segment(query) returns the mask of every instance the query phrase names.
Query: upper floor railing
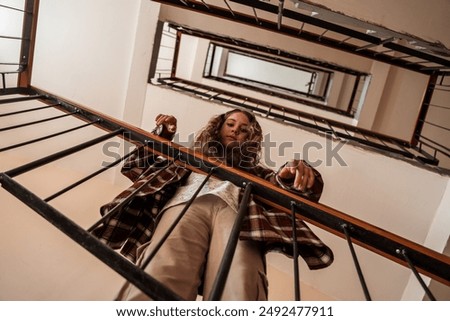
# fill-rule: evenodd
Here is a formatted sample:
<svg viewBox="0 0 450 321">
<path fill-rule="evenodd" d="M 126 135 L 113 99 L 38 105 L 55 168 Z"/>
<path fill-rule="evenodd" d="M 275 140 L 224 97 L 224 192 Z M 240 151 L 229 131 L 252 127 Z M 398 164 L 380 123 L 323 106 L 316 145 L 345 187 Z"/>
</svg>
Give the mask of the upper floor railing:
<svg viewBox="0 0 450 321">
<path fill-rule="evenodd" d="M 288 107 L 275 103 L 269 98 L 258 99 L 242 95 L 234 91 L 226 90 L 220 83 L 224 80 L 209 76 L 205 78 L 216 80 L 217 86 L 210 81 L 205 85 L 177 77 L 178 54 L 179 50 L 181 35 L 185 34 L 208 39 L 213 42 L 231 45 L 293 60 L 305 59 L 294 54 L 285 52 L 275 48 L 265 47 L 243 40 L 213 34 L 172 23 L 166 23 L 157 37 L 158 41 L 164 44 L 158 55 L 153 57 L 154 61 L 149 76 L 149 82 L 159 84 L 209 100 L 250 109 L 272 118 L 330 135 L 337 139 L 342 139 L 368 147 L 375 151 L 402 157 L 415 163 L 428 165 L 441 172 L 448 172 L 450 168 L 450 149 L 448 143 L 450 139 L 450 126 L 448 122 L 450 109 L 450 93 L 448 89 L 450 76 L 446 71 L 435 71 L 429 75 L 429 80 L 413 135 L 409 141 L 393 137 L 321 116 Z M 325 107 L 317 103 L 302 98 L 282 96 L 274 91 L 264 90 L 265 97 L 278 97 L 307 106 L 322 109 L 343 115 L 353 115 L 357 113 L 357 109 L 353 109 L 351 113 L 335 108 Z M 428 68 L 416 66 L 412 70 L 418 72 L 429 72 Z M 235 82 L 231 84 L 239 88 L 246 88 L 243 84 Z M 385 62 L 392 63 L 398 61 L 394 59 Z M 361 92 L 360 85 L 354 88 Z M 407 63 L 408 67 L 413 64 Z"/>
<path fill-rule="evenodd" d="M 406 141 L 303 112 L 265 101 L 254 99 L 216 88 L 207 87 L 184 80 L 174 78 L 177 59 L 178 32 L 182 32 L 210 38 L 226 43 L 234 44 L 254 50 L 263 50 L 270 55 L 282 54 L 282 51 L 266 47 L 256 46 L 239 39 L 225 38 L 191 29 L 179 28 L 175 25 L 168 28 L 161 23 L 159 32 L 163 34 L 155 45 L 155 57 L 150 68 L 149 80 L 156 79 L 168 86 L 189 92 L 196 91 L 198 96 L 258 111 L 272 118 L 328 134 L 337 139 L 343 139 L 369 147 L 376 151 L 384 152 L 430 166 L 439 171 L 448 172 L 450 165 L 450 149 L 448 145 L 450 129 L 445 117 L 450 111 L 450 76 L 446 70 L 448 64 L 440 57 L 431 56 L 408 46 L 403 47 L 396 44 L 391 50 L 410 53 L 401 59 L 397 57 L 383 58 L 383 61 L 419 72 L 431 74 L 430 80 L 413 136 L 410 141 Z M 315 36 L 304 26 L 308 24 L 321 27 L 325 30 L 332 30 L 346 36 L 345 41 L 330 40 L 334 47 L 364 55 L 372 59 L 379 59 L 387 54 L 378 52 L 380 45 L 389 47 L 393 46 L 393 42 L 386 42 L 371 35 L 364 35 L 346 28 L 295 12 L 283 8 L 281 14 L 279 7 L 254 1 L 246 2 L 246 6 L 254 6 L 252 10 L 253 18 L 240 14 L 229 5 L 217 7 L 205 1 L 156 1 L 235 20 L 240 23 L 253 24 L 279 33 L 288 33 L 288 26 L 278 25 L 279 14 L 302 21 L 301 31 L 290 35 L 323 44 L 327 31 Z M 22 9 L 0 4 L 0 14 L 12 21 L 9 34 L 0 35 L 3 48 L 18 48 L 3 58 L 9 61 L 0 61 L 1 86 L 4 90 L 8 87 L 28 87 L 31 78 L 34 42 L 39 4 L 39 0 L 26 0 Z M 350 37 L 371 43 L 377 46 L 356 46 L 350 47 L 343 45 L 350 41 Z M 273 13 L 277 21 L 272 23 L 258 17 L 257 10 Z M 205 96 L 202 92 L 205 88 L 220 94 Z M 302 104 L 318 106 L 312 102 L 301 100 Z M 298 60 L 298 56 L 293 57 L 291 53 L 287 58 Z M 242 5 L 241 1 L 230 1 L 238 3 Z M 431 61 L 435 67 L 430 66 Z M 420 63 L 415 57 L 420 58 Z"/>
<path fill-rule="evenodd" d="M 428 87 L 423 108 L 417 124 L 412 143 L 417 151 L 426 153 L 432 158 L 445 161 L 445 164 L 441 167 L 450 168 L 450 149 L 448 143 L 450 140 L 450 130 L 448 122 L 450 114 L 450 75 L 446 74 L 431 77 Z M 440 137 L 439 141 L 436 137 Z"/>
<path fill-rule="evenodd" d="M 439 161 L 438 156 L 443 157 L 449 157 L 446 147 L 428 141 L 422 137 L 419 147 L 412 146 L 409 142 L 393 137 L 377 133 L 347 124 L 300 111 L 263 100 L 249 97 L 233 92 L 177 78 L 158 78 L 157 81 L 160 84 L 178 91 L 187 93 L 203 99 L 222 103 L 229 106 L 234 106 L 250 110 L 270 119 L 280 120 L 288 124 L 295 125 L 308 130 L 329 135 L 332 139 L 345 140 L 372 150 L 415 162 L 426 166 L 442 173 L 448 173 L 449 169 L 438 167 Z M 433 154 L 430 154 L 432 149 Z"/>
<path fill-rule="evenodd" d="M 5 34 L 0 34 L 0 45 L 2 52 L 0 63 L 0 67 L 1 83 L 0 88 L 17 87 L 17 85 L 26 86 L 30 77 L 30 63 L 32 59 L 33 41 L 32 42 L 33 32 L 33 28 L 35 28 L 37 21 L 37 17 L 38 1 L 34 0 L 26 0 L 23 7 L 13 7 L 0 3 L 0 19 L 7 22 L 2 30 Z"/>
</svg>

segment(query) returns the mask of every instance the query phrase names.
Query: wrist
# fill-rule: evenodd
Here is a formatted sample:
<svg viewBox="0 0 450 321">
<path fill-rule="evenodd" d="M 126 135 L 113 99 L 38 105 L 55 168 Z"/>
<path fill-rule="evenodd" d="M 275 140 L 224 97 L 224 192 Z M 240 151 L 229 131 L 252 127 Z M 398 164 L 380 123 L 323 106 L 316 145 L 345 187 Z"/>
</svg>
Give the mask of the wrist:
<svg viewBox="0 0 450 321">
<path fill-rule="evenodd" d="M 280 186 L 285 189 L 290 189 L 293 183 L 294 179 L 292 178 L 287 179 L 280 176 L 279 170 L 276 174 L 275 172 L 275 180 L 278 184 Z"/>
</svg>

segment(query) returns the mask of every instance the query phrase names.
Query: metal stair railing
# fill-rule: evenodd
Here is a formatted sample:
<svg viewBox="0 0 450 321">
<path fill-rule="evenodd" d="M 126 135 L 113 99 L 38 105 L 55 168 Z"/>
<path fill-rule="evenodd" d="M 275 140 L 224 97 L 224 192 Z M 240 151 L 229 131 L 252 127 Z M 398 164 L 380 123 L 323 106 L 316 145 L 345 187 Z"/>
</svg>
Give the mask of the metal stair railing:
<svg viewBox="0 0 450 321">
<path fill-rule="evenodd" d="M 202 1 L 194 0 L 152 0 L 159 3 L 213 16 L 271 31 L 298 39 L 309 41 L 369 58 L 426 74 L 431 74 L 437 71 L 448 71 L 450 64 L 448 57 L 448 49 L 440 47 L 404 33 L 398 33 L 378 25 L 367 23 L 361 20 L 356 21 L 350 17 L 328 10 L 323 6 L 301 1 L 290 1 L 299 3 L 299 8 L 291 9 L 286 5 L 280 6 L 281 2 L 273 4 L 268 1 L 244 0 Z M 325 12 L 328 18 L 305 14 L 299 11 L 303 6 L 310 12 L 315 10 Z M 365 31 L 375 29 L 381 30 L 384 37 Z M 406 40 L 407 44 L 399 43 L 399 39 Z M 360 26 L 363 24 L 367 29 L 362 31 Z M 431 49 L 426 51 L 422 49 Z"/>
<path fill-rule="evenodd" d="M 20 52 L 15 56 L 12 54 L 6 54 L 0 58 L 5 60 L 0 61 L 0 73 L 1 77 L 0 88 L 4 90 L 10 87 L 15 87 L 15 85 L 11 86 L 12 76 L 16 76 L 19 83 L 26 84 L 28 80 L 24 78 L 30 76 L 29 72 L 30 70 L 29 66 L 32 46 L 32 31 L 37 20 L 36 18 L 37 14 L 38 5 L 34 6 L 39 0 L 25 0 L 23 4 L 23 8 L 14 7 L 9 5 L 0 4 L 0 9 L 2 12 L 17 13 L 17 17 L 22 16 L 16 20 L 22 22 L 20 33 L 20 35 L 0 34 L 0 41 L 9 45 L 14 42 L 20 42 Z"/>
<path fill-rule="evenodd" d="M 438 166 L 439 162 L 436 156 L 438 154 L 443 157 L 449 157 L 443 150 L 446 148 L 442 146 L 442 151 L 436 150 L 436 144 L 430 146 L 435 147 L 433 156 L 424 149 L 420 149 L 413 146 L 408 142 L 391 136 L 381 134 L 357 127 L 297 110 L 255 98 L 249 97 L 233 92 L 174 77 L 156 79 L 160 84 L 178 91 L 187 93 L 200 98 L 250 110 L 268 118 L 278 120 L 309 130 L 329 135 L 338 140 L 344 140 L 375 151 L 388 154 L 395 157 L 399 157 L 419 164 L 426 165 L 440 172 L 445 173 L 450 171 L 446 168 Z M 420 141 L 425 145 L 427 142 Z"/>
<path fill-rule="evenodd" d="M 154 57 L 155 70 L 151 69 L 149 83 L 160 85 L 201 98 L 258 112 L 267 117 L 307 129 L 331 135 L 336 139 L 354 143 L 366 148 L 370 148 L 376 152 L 387 153 L 394 157 L 399 157 L 417 164 L 425 165 L 445 174 L 449 172 L 450 151 L 445 138 L 448 133 L 448 126 L 445 122 L 446 117 L 442 116 L 438 121 L 439 125 L 435 124 L 436 120 L 430 121 L 429 109 L 448 109 L 447 102 L 436 104 L 436 96 L 442 92 L 448 94 L 448 74 L 444 71 L 429 75 L 430 79 L 413 136 L 410 141 L 400 139 L 347 124 L 300 110 L 283 106 L 272 102 L 271 97 L 283 96 L 271 90 L 260 90 L 268 96 L 264 99 L 244 96 L 233 91 L 222 89 L 220 85 L 224 80 L 216 77 L 208 76 L 202 76 L 212 81 L 208 85 L 177 77 L 176 72 L 180 39 L 176 42 L 173 38 L 173 33 L 184 34 L 209 39 L 210 41 L 250 49 L 257 52 L 269 54 L 273 59 L 282 57 L 301 61 L 306 58 L 274 48 L 265 47 L 239 39 L 217 35 L 172 23 L 165 23 L 164 28 L 168 30 L 160 36 L 170 45 L 172 50 L 161 50 L 158 55 Z M 288 100 L 321 109 L 325 109 L 323 105 L 297 97 L 289 97 Z M 240 88 L 245 88 L 244 84 L 226 81 Z M 334 113 L 342 113 L 337 109 L 332 108 Z M 350 74 L 357 71 L 346 69 Z M 423 135 L 422 131 L 426 132 L 429 137 Z M 440 130 L 436 135 L 436 128 Z M 332 110 L 326 107 L 327 112 Z M 170 32 L 170 37 L 165 35 Z"/>
<path fill-rule="evenodd" d="M 146 144 L 157 153 L 184 163 L 190 169 L 212 174 L 219 178 L 227 180 L 238 186 L 247 187 L 247 194 L 252 193 L 256 199 L 280 210 L 321 228 L 340 237 L 347 239 L 366 298 L 370 299 L 358 261 L 352 250 L 353 244 L 357 244 L 377 254 L 411 269 L 421 285 L 426 287 L 419 273 L 423 274 L 450 287 L 450 258 L 437 252 L 324 205 L 312 202 L 290 193 L 248 173 L 224 166 L 189 149 L 160 139 L 150 133 L 84 107 L 77 106 L 37 89 L 29 88 L 29 95 L 35 97 L 71 115 L 105 130 L 106 134 L 21 166 L 0 173 L 0 182 L 2 187 L 35 211 L 88 251 L 155 300 L 180 300 L 178 296 L 145 272 L 102 243 L 88 231 L 78 225 L 15 180 L 15 177 L 63 157 L 69 156 L 83 149 L 116 136 Z M 239 232 L 239 223 L 236 224 L 229 246 L 229 256 L 224 257 L 223 270 L 217 280 L 217 289 L 210 299 L 215 300 L 220 299 L 220 293 L 226 279 L 227 267 L 233 251 L 233 244 Z M 296 299 L 299 299 L 298 270 L 294 266 L 296 273 Z M 95 173 L 80 180 L 80 184 L 95 175 Z M 238 217 L 239 221 L 245 213 L 245 206 Z M 435 300 L 434 296 L 425 289 L 430 299 Z M 67 187 L 64 192 L 70 191 Z M 299 254 L 294 253 L 294 258 Z"/>
</svg>

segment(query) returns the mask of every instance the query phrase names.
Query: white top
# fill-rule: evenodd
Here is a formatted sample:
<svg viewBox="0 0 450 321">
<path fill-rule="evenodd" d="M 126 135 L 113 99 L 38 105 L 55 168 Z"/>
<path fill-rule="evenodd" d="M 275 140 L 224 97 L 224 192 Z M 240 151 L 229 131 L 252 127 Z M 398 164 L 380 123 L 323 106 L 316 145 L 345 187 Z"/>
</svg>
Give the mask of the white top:
<svg viewBox="0 0 450 321">
<path fill-rule="evenodd" d="M 208 194 L 213 194 L 219 197 L 227 203 L 234 211 L 238 212 L 239 194 L 240 188 L 230 182 L 221 180 L 211 176 L 197 196 L 198 197 Z M 164 208 L 166 209 L 173 206 L 188 202 L 205 179 L 206 175 L 192 172 L 189 176 L 185 185 L 178 188 L 174 196 L 169 200 Z"/>
</svg>

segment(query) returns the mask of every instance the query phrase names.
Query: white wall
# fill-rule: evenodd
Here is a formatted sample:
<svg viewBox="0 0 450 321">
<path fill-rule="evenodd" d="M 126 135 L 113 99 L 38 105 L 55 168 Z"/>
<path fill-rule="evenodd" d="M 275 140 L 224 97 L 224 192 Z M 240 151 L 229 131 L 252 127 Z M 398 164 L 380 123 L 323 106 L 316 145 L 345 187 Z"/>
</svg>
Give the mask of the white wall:
<svg viewBox="0 0 450 321">
<path fill-rule="evenodd" d="M 152 41 L 146 42 L 148 34 L 136 31 L 151 28 L 145 23 L 152 23 L 151 16 L 159 11 L 159 5 L 150 9 L 151 1 L 68 1 L 41 0 L 33 74 L 32 85 L 112 116 L 140 123 L 142 115 L 136 105 L 142 106 L 145 95 L 147 72 L 136 72 L 143 64 L 148 66 Z M 1 214 L 4 224 L 0 228 L 1 252 L 4 257 L 0 264 L 0 300 L 112 300 L 123 282 L 123 278 L 57 230 L 2 189 L 0 193 Z M 109 201 L 130 183 L 114 170 L 109 170 L 100 176 L 55 199 L 51 204 L 82 226 L 88 228 L 100 218 L 99 207 Z M 42 197 L 46 197 L 101 167 L 102 162 L 112 160 L 105 152 L 108 145 L 100 144 L 78 154 L 19 177 L 19 181 Z M 0 171 L 4 171 L 102 134 L 100 130 L 89 128 L 38 144 L 9 151 L 0 154 Z M 2 147 L 81 124 L 72 118 L 34 126 L 32 131 L 15 130 L 2 133 L 1 143 Z M 53 116 L 59 112 L 46 110 L 38 113 L 2 118 L 1 128 L 29 120 Z M 37 107 L 36 103 L 30 102 L 22 107 Z M 2 112 L 6 112 L 11 108 L 2 104 Z"/>
<path fill-rule="evenodd" d="M 447 235 L 450 230 L 449 207 L 450 201 L 450 181 L 448 181 L 446 190 L 442 197 L 441 203 L 437 210 L 430 229 L 425 241 L 424 245 L 430 248 L 434 248 L 441 253 L 448 255 L 448 248 L 450 240 Z M 412 274 L 403 295 L 402 300 L 421 300 L 422 296 L 421 295 L 423 290 L 421 288 L 415 277 Z M 450 296 L 450 291 L 441 283 L 434 281 L 438 287 L 434 289 L 441 289 L 442 292 L 437 292 L 442 296 L 440 296 L 432 289 L 429 290 L 437 297 L 446 299 L 444 300 L 449 300 Z M 424 279 L 429 283 L 429 277 Z"/>
<path fill-rule="evenodd" d="M 1 187 L 0 192 L 0 216 L 2 220 L 0 227 L 0 252 L 2 256 L 0 263 L 0 300 L 111 300 L 122 282 L 122 278 L 34 212 Z M 46 198 L 101 168 L 103 163 L 112 161 L 110 154 L 118 151 L 114 145 L 109 146 L 106 142 L 16 177 L 16 180 L 41 198 Z M 125 179 L 112 181 L 117 174 L 115 168 L 105 172 L 95 178 L 56 198 L 48 203 L 76 223 L 87 229 L 100 218 L 99 207 L 109 201 L 129 184 Z M 88 127 L 65 135 L 52 138 L 46 141 L 0 153 L 0 172 L 6 171 L 106 133 L 93 127 Z M 1 132 L 0 148 L 28 141 L 32 139 L 84 124 L 84 122 L 73 117 L 69 117 L 29 127 Z M 0 128 L 64 114 L 54 109 L 46 109 L 38 112 L 0 118 Z M 43 106 L 45 104 L 30 101 L 19 104 L 10 104 L 2 105 L 2 113 Z M 116 144 L 116 140 L 109 141 Z"/>
<path fill-rule="evenodd" d="M 96 109 L 115 117 L 121 118 L 126 100 L 132 62 L 135 37 L 140 6 L 140 1 L 118 0 L 114 1 L 100 0 L 93 1 L 85 0 L 76 1 L 66 0 L 42 0 L 40 4 L 39 21 L 36 38 L 36 46 L 32 79 L 32 84 L 37 87 L 42 87 L 49 91 L 65 98 Z"/>
<path fill-rule="evenodd" d="M 148 129 L 153 128 L 155 115 L 161 112 L 176 115 L 179 121 L 180 140 L 184 140 L 213 114 L 226 110 L 223 106 L 212 105 L 200 100 L 168 90 L 142 83 L 143 73 L 135 74 L 138 69 L 146 69 L 150 53 L 144 39 L 152 39 L 154 30 L 146 30 L 145 16 L 152 19 L 159 6 L 147 0 L 95 1 L 41 0 L 40 20 L 32 85 L 39 87 L 118 118 L 128 118 L 132 124 Z M 441 239 L 448 238 L 448 230 L 440 231 L 435 228 L 436 220 L 449 220 L 448 178 L 395 159 L 369 152 L 346 144 L 338 152 L 348 166 L 342 166 L 335 161 L 318 166 L 327 184 L 320 202 L 422 244 L 427 242 L 434 233 Z M 14 209 L 14 215 L 2 213 L 8 223 L 1 226 L 2 253 L 7 253 L 10 260 L 0 263 L 1 299 L 27 300 L 110 299 L 122 280 L 91 256 L 72 244 L 38 217 L 18 204 L 1 189 L 1 203 Z M 343 300 L 364 300 L 359 283 L 350 263 L 350 255 L 343 240 L 312 226 L 319 236 L 335 250 L 336 261 L 329 269 L 311 272 L 301 265 L 303 283 L 328 297 Z M 374 300 L 400 300 L 410 275 L 404 268 L 357 246 Z M 66 198 L 62 198 L 54 203 L 83 225 L 89 225 L 97 213 L 98 207 L 128 184 L 118 178 L 113 185 L 108 176 Z M 39 192 L 45 195 L 58 187 L 47 183 L 54 176 L 61 180 L 62 185 L 91 170 L 103 155 L 97 151 L 90 155 L 96 162 L 62 162 L 63 167 L 45 168 L 22 179 L 27 185 L 38 191 L 45 176 L 44 188 Z M 275 151 L 269 159 L 279 165 L 310 141 L 326 146 L 327 139 L 293 127 L 281 126 L 275 122 L 260 118 L 264 130 L 271 133 L 273 142 L 285 142 L 292 139 L 292 148 L 286 150 L 284 157 L 277 157 Z M 35 156 L 29 152 L 3 154 L 0 162 L 2 171 Z M 281 255 L 271 254 L 269 259 L 272 269 L 290 275 L 290 262 Z M 70 142 L 64 140 L 34 147 L 34 153 L 55 150 L 76 140 L 83 140 L 83 135 L 76 135 Z M 326 160 L 328 155 L 326 147 L 310 149 L 310 161 Z M 52 129 L 47 125 L 33 131 L 35 135 Z M 186 15 L 186 22 L 197 23 L 197 16 Z M 241 28 L 225 24 L 237 36 Z M 21 236 L 14 233 L 25 226 L 28 232 Z M 442 242 L 434 242 L 429 245 L 440 249 Z M 79 201 L 87 197 L 93 201 L 85 203 Z M 139 96 L 135 101 L 134 92 Z"/>
<path fill-rule="evenodd" d="M 140 123 L 143 117 L 141 108 L 144 104 L 146 92 L 146 85 L 148 77 L 148 68 L 142 66 L 150 66 L 151 53 L 153 46 L 154 34 L 156 31 L 154 27 L 157 22 L 159 14 L 159 6 L 149 1 L 140 1 L 139 12 L 137 19 L 137 25 L 134 37 L 133 47 L 129 48 L 132 54 L 132 60 L 128 78 L 124 79 L 127 81 L 126 95 L 122 119 L 130 123 L 135 124 Z"/>
<path fill-rule="evenodd" d="M 34 301 L 45 300 L 112 300 L 123 282 L 120 276 L 37 214 L 4 190 L 0 188 L 0 198 L 2 223 L 0 227 L 0 251 L 2 258 L 0 265 L 0 301 L 28 300 Z M 103 178 L 98 178 L 49 203 L 84 228 L 88 228 L 100 218 L 98 210 L 99 206 L 107 202 L 123 188 Z M 62 186 L 51 182 L 69 185 L 81 177 L 75 172 L 56 166 L 39 169 L 18 179 L 28 188 L 39 193 L 45 197 L 59 190 Z M 4 156 L 0 158 L 2 168 L 13 168 L 19 164 L 26 163 L 24 159 L 11 158 Z"/>
<path fill-rule="evenodd" d="M 385 84 L 385 89 L 380 100 L 377 114 L 374 121 L 372 129 L 377 132 L 383 133 L 390 136 L 400 138 L 406 141 L 411 141 L 415 128 L 421 106 L 420 102 L 422 101 L 426 91 L 426 87 L 428 80 L 428 76 L 409 71 L 401 70 L 398 68 L 391 68 Z"/>
</svg>

